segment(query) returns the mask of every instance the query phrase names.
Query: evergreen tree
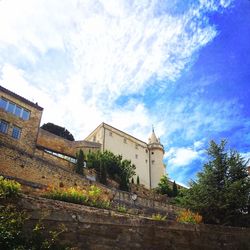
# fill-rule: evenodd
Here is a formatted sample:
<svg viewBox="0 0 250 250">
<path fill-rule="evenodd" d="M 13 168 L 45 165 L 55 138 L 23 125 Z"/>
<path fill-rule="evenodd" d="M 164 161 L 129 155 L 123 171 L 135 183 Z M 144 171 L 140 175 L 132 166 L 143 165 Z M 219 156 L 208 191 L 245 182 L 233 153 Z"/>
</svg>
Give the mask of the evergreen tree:
<svg viewBox="0 0 250 250">
<path fill-rule="evenodd" d="M 178 191 L 177 186 L 174 180 L 172 190 L 172 196 L 175 197 L 178 195 Z"/>
<path fill-rule="evenodd" d="M 194 210 L 202 215 L 206 223 L 211 223 L 235 225 L 249 225 L 250 223 L 248 211 L 250 186 L 250 179 L 249 179 L 246 167 L 248 162 L 243 159 L 237 151 L 225 151 L 226 141 L 223 139 L 219 145 L 212 141 L 211 141 L 209 149 L 207 151 L 209 157 L 209 161 L 205 164 L 202 172 L 198 173 L 198 178 L 196 182 L 193 181 L 190 188 L 184 192 L 184 196 L 182 202 L 185 206 Z"/>
<path fill-rule="evenodd" d="M 137 178 L 137 185 L 140 185 L 140 180 L 138 175 Z"/>
<path fill-rule="evenodd" d="M 84 174 L 83 170 L 85 157 L 83 151 L 80 149 L 76 156 L 77 159 L 76 164 L 76 173 L 83 175 L 84 175 Z"/>
</svg>

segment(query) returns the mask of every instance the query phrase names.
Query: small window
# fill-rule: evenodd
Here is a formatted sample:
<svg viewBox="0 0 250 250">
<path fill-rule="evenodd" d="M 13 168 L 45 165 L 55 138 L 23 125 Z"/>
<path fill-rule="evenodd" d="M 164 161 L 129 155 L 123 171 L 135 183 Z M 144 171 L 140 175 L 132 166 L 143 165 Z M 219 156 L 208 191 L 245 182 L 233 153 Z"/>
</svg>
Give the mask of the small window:
<svg viewBox="0 0 250 250">
<path fill-rule="evenodd" d="M 23 109 L 22 116 L 20 117 L 24 120 L 28 120 L 30 116 L 30 112 L 27 110 Z"/>
<path fill-rule="evenodd" d="M 138 155 L 136 154 L 135 153 L 135 158 L 138 159 Z"/>
<path fill-rule="evenodd" d="M 21 117 L 22 108 L 18 106 L 16 106 L 14 114 L 19 117 Z"/>
<path fill-rule="evenodd" d="M 15 104 L 10 102 L 9 102 L 7 107 L 7 111 L 13 114 L 14 114 Z"/>
<path fill-rule="evenodd" d="M 6 100 L 2 98 L 0 100 L 0 108 L 4 109 L 5 110 L 7 106 L 7 102 L 8 104 L 7 100 Z"/>
<path fill-rule="evenodd" d="M 146 158 L 145 162 L 148 163 L 148 160 Z"/>
<path fill-rule="evenodd" d="M 152 159 L 152 165 L 155 163 L 154 159 L 153 161 Z"/>
<path fill-rule="evenodd" d="M 125 137 L 123 141 L 125 143 L 127 143 L 127 139 Z"/>
<path fill-rule="evenodd" d="M 13 126 L 12 135 L 13 138 L 18 139 L 20 138 L 21 134 L 21 129 L 15 126 Z"/>
<path fill-rule="evenodd" d="M 96 136 L 93 137 L 93 142 L 96 142 Z"/>
<path fill-rule="evenodd" d="M 7 134 L 8 130 L 8 123 L 2 120 L 0 120 L 0 132 L 3 133 Z"/>
<path fill-rule="evenodd" d="M 146 148 L 145 152 L 148 153 L 148 150 Z"/>
<path fill-rule="evenodd" d="M 154 153 L 155 152 L 151 152 L 152 156 Z"/>
<path fill-rule="evenodd" d="M 138 149 L 138 144 L 137 145 L 136 143 L 135 148 Z"/>
</svg>

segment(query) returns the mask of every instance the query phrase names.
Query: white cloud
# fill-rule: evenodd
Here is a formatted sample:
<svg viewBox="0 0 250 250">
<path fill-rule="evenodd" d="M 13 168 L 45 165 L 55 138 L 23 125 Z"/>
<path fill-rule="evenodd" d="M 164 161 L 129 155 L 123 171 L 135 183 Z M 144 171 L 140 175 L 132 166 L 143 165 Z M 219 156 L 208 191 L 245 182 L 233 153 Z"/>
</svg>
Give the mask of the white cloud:
<svg viewBox="0 0 250 250">
<path fill-rule="evenodd" d="M 226 7 L 229 1 L 201 1 L 186 7 L 181 15 L 174 15 L 170 9 L 160 14 L 156 11 L 161 1 L 143 1 L 139 3 L 125 0 L 101 1 L 96 0 L 82 1 L 75 0 L 69 1 L 58 1 L 10 0 L 0 2 L 0 53 L 4 56 L 0 60 L 0 81 L 2 85 L 34 101 L 38 101 L 44 108 L 43 122 L 53 122 L 66 127 L 74 133 L 80 140 L 102 121 L 109 123 L 135 135 L 141 139 L 146 140 L 151 124 L 155 124 L 158 136 L 164 135 L 167 127 L 169 133 L 181 126 L 178 120 L 174 121 L 168 126 L 157 113 L 150 113 L 142 101 L 134 100 L 121 108 L 115 104 L 116 99 L 122 96 L 140 92 L 142 94 L 152 83 L 151 78 L 162 79 L 172 81 L 178 78 L 185 67 L 193 60 L 193 56 L 216 36 L 216 28 L 208 24 L 205 11 L 216 10 L 215 6 Z M 61 69 L 45 60 L 47 55 L 53 55 L 54 50 L 60 55 L 58 60 L 65 61 L 66 66 Z"/>
<path fill-rule="evenodd" d="M 183 148 L 171 148 L 167 153 L 166 151 L 165 158 L 169 159 L 168 160 L 168 164 L 176 167 L 189 165 L 191 162 L 199 158 L 200 157 L 198 152 L 190 148 L 185 148 L 181 147 Z"/>
<path fill-rule="evenodd" d="M 244 153 L 240 153 L 240 154 L 246 161 L 249 160 L 249 164 L 247 165 L 250 165 L 250 152 L 246 152 Z"/>
</svg>

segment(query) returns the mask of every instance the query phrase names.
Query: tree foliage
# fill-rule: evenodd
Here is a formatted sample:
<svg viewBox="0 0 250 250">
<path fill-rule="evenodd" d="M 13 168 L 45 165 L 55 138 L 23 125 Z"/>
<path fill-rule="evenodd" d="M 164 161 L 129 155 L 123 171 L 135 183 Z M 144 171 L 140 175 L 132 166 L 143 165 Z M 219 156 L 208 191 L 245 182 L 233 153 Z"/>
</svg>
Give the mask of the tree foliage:
<svg viewBox="0 0 250 250">
<path fill-rule="evenodd" d="M 72 141 L 74 141 L 74 137 L 73 136 L 66 128 L 56 125 L 52 123 L 46 123 L 41 126 L 41 128 L 47 131 L 49 131 L 49 132 L 66 139 Z"/>
<path fill-rule="evenodd" d="M 202 215 L 206 223 L 226 224 L 231 225 L 249 226 L 249 213 L 248 209 L 249 203 L 250 181 L 248 176 L 246 167 L 248 162 L 243 159 L 238 152 L 233 150 L 225 151 L 226 141 L 222 140 L 220 144 L 217 144 L 213 141 L 211 141 L 210 146 L 207 151 L 210 160 L 205 164 L 202 172 L 198 173 L 198 178 L 196 182 L 192 181 L 190 189 L 186 190 L 182 198 L 182 204 Z"/>
<path fill-rule="evenodd" d="M 169 182 L 168 177 L 166 174 L 162 176 L 159 183 L 158 182 L 158 187 L 156 189 L 157 192 L 164 195 L 165 194 L 169 195 L 167 196 L 172 196 L 172 191 L 169 185 Z"/>
<path fill-rule="evenodd" d="M 175 197 L 179 194 L 178 193 L 177 185 L 174 180 L 172 188 L 172 197 Z"/>
<path fill-rule="evenodd" d="M 87 159 L 87 167 L 95 169 L 97 173 L 99 181 L 104 184 L 108 183 L 107 182 L 107 178 L 113 179 L 114 180 L 118 182 L 120 186 L 120 189 L 128 191 L 129 187 L 129 181 L 135 174 L 135 165 L 132 164 L 131 161 L 125 159 L 123 160 L 121 155 L 115 155 L 111 152 L 109 151 L 105 151 L 103 152 L 92 152 L 88 154 Z"/>
<path fill-rule="evenodd" d="M 84 166 L 85 156 L 82 150 L 80 149 L 78 153 L 76 155 L 76 170 L 75 168 L 76 173 L 83 175 L 84 175 L 84 171 L 83 170 Z"/>
</svg>

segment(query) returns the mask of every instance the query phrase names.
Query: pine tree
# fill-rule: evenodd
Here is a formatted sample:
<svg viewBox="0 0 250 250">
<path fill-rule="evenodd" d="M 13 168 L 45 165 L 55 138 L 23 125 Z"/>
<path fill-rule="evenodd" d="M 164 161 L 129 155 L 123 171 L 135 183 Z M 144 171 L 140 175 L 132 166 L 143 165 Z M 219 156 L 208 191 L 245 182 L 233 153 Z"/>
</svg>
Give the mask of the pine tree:
<svg viewBox="0 0 250 250">
<path fill-rule="evenodd" d="M 178 195 L 178 191 L 177 186 L 174 180 L 172 190 L 172 196 L 175 197 Z"/>
<path fill-rule="evenodd" d="M 80 149 L 76 156 L 77 159 L 76 164 L 76 173 L 83 175 L 84 175 L 83 169 L 84 165 L 84 161 L 85 157 L 83 151 Z"/>
<path fill-rule="evenodd" d="M 137 178 L 137 185 L 140 185 L 140 180 L 138 175 Z"/>
<path fill-rule="evenodd" d="M 131 183 L 134 184 L 134 178 L 132 176 Z"/>
<path fill-rule="evenodd" d="M 212 141 L 211 141 L 209 149 L 207 151 L 210 160 L 205 164 L 202 172 L 198 173 L 198 178 L 196 182 L 192 181 L 190 189 L 186 190 L 182 202 L 185 206 L 199 212 L 203 217 L 205 222 L 210 223 L 236 225 L 241 225 L 250 224 L 250 216 L 247 211 L 249 202 L 250 182 L 246 167 L 248 162 L 243 159 L 237 151 L 226 151 L 225 147 L 227 142 L 223 139 L 219 145 Z"/>
</svg>

